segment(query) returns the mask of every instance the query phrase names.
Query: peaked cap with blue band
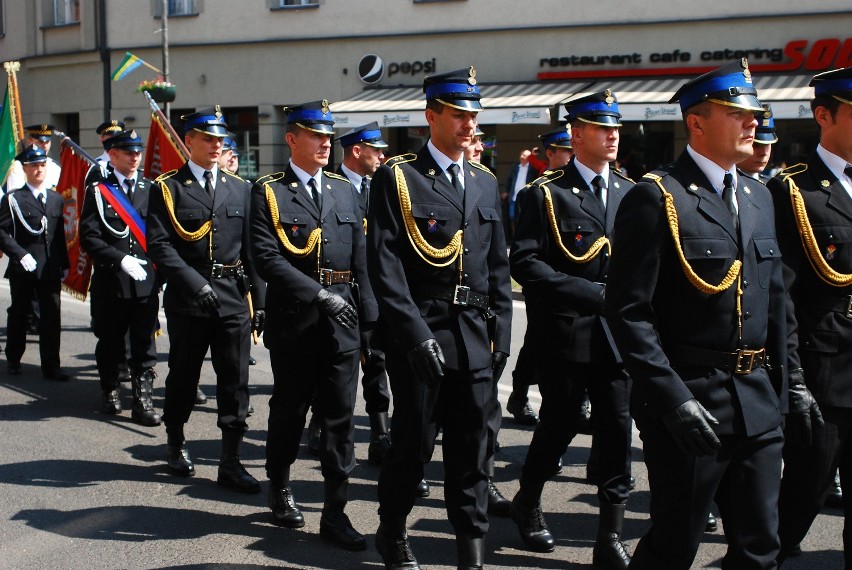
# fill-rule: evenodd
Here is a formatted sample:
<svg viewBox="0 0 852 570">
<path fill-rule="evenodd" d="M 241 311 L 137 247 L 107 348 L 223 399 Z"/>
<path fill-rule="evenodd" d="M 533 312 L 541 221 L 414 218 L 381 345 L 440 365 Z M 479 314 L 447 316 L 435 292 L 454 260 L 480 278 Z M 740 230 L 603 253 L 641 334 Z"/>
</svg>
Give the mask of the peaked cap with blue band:
<svg viewBox="0 0 852 570">
<path fill-rule="evenodd" d="M 185 129 L 187 132 L 191 130 L 222 138 L 228 136 L 228 127 L 224 120 L 220 107 L 216 105 L 217 106 L 208 108 L 189 114 L 180 117 L 185 123 Z"/>
<path fill-rule="evenodd" d="M 47 161 L 47 155 L 41 148 L 36 145 L 29 145 L 22 150 L 15 158 L 17 160 L 22 164 L 42 163 Z"/>
<path fill-rule="evenodd" d="M 143 144 L 142 140 L 137 134 L 135 130 L 124 130 L 114 134 L 109 138 L 104 140 L 103 145 L 106 150 L 114 149 L 136 152 L 142 152 L 143 148 Z"/>
<path fill-rule="evenodd" d="M 775 129 L 774 118 L 770 104 L 763 104 L 764 111 L 755 113 L 755 117 L 758 121 L 755 134 L 754 143 L 759 144 L 773 144 L 778 142 L 778 138 Z"/>
<path fill-rule="evenodd" d="M 96 129 L 96 134 L 101 135 L 107 135 L 111 136 L 116 133 L 125 130 L 125 123 L 119 120 L 111 120 L 101 123 Z"/>
<path fill-rule="evenodd" d="M 351 146 L 357 144 L 362 144 L 376 148 L 387 148 L 388 144 L 382 140 L 382 133 L 376 121 L 353 129 L 342 134 L 336 139 L 344 147 Z"/>
<path fill-rule="evenodd" d="M 424 77 L 423 90 L 427 101 L 435 100 L 447 106 L 465 111 L 479 111 L 483 109 L 480 102 L 481 96 L 477 85 L 475 68 L 471 66 L 467 69 L 462 69 L 441 74 Z"/>
<path fill-rule="evenodd" d="M 540 139 L 545 148 L 553 148 L 572 149 L 570 134 L 566 125 L 558 129 L 539 135 L 539 139 Z"/>
<path fill-rule="evenodd" d="M 763 112 L 763 108 L 757 96 L 757 92 L 753 85 L 751 75 L 746 58 L 732 62 L 692 79 L 681 86 L 668 103 L 679 102 L 683 112 L 697 104 L 708 101 L 723 105 L 747 110 Z"/>
<path fill-rule="evenodd" d="M 44 142 L 49 141 L 53 133 L 54 126 L 50 124 L 42 124 L 38 125 L 32 125 L 24 127 L 25 130 L 28 137 Z"/>
<path fill-rule="evenodd" d="M 566 102 L 565 107 L 568 113 L 566 118 L 569 123 L 578 120 L 588 123 L 608 127 L 621 127 L 621 116 L 615 96 L 611 90 L 607 89 L 601 92 L 595 93 Z"/>
<path fill-rule="evenodd" d="M 813 77 L 809 85 L 813 87 L 817 96 L 824 95 L 828 95 L 843 103 L 852 105 L 852 67 L 848 67 L 821 73 Z"/>
<path fill-rule="evenodd" d="M 334 135 L 333 127 L 334 123 L 332 114 L 329 108 L 328 100 L 324 99 L 322 100 L 284 107 L 284 110 L 287 115 L 287 125 L 293 124 L 310 131 L 323 134 Z"/>
<path fill-rule="evenodd" d="M 228 135 L 224 138 L 223 142 L 222 151 L 231 151 L 235 153 L 237 152 L 237 144 L 233 137 L 236 136 L 232 133 L 228 133 Z"/>
</svg>

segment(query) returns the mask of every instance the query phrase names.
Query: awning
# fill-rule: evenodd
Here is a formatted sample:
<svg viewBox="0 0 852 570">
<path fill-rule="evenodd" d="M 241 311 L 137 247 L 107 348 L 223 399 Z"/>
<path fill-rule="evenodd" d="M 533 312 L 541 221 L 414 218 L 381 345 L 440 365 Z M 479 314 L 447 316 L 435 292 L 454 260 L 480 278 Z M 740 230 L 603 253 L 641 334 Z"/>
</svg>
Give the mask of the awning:
<svg viewBox="0 0 852 570">
<path fill-rule="evenodd" d="M 551 112 L 561 113 L 556 106 L 573 96 L 576 92 L 589 84 L 588 82 L 537 82 L 533 83 L 489 84 L 480 85 L 484 110 L 479 116 L 479 122 L 484 125 L 505 124 L 551 124 Z M 413 126 L 426 126 L 424 114 L 425 105 L 422 89 L 418 87 L 397 87 L 391 88 L 368 89 L 346 100 L 333 103 L 329 106 L 334 114 L 335 126 L 339 128 L 348 128 L 376 121 L 380 127 Z"/>
</svg>

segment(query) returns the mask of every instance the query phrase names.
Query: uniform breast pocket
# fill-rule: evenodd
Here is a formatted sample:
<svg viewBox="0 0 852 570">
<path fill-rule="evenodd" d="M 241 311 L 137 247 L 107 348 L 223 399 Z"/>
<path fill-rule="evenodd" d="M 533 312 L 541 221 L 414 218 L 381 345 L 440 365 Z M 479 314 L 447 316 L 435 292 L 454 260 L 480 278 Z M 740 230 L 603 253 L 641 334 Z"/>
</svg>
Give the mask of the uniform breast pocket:
<svg viewBox="0 0 852 570">
<path fill-rule="evenodd" d="M 755 237 L 753 240 L 756 254 L 758 273 L 758 279 L 760 287 L 764 289 L 768 288 L 771 277 L 774 260 L 781 256 L 776 239 L 772 237 L 767 237 L 763 238 Z"/>
<path fill-rule="evenodd" d="M 602 230 L 597 228 L 590 220 L 581 218 L 567 218 L 559 221 L 559 226 L 560 232 L 564 245 L 571 249 L 575 253 L 584 253 L 591 245 L 596 238 L 595 233 L 602 233 Z"/>
<path fill-rule="evenodd" d="M 852 227 L 846 227 L 835 225 L 814 225 L 813 229 L 821 255 L 822 255 L 831 267 L 843 273 L 848 273 L 852 266 L 852 262 L 850 258 L 849 248 L 852 243 Z"/>
<path fill-rule="evenodd" d="M 361 217 L 353 212 L 338 212 L 336 216 L 338 232 L 340 241 L 346 243 L 352 243 L 354 232 L 360 230 L 356 226 L 361 223 Z"/>
<path fill-rule="evenodd" d="M 729 238 L 712 236 L 705 237 L 695 236 L 682 237 L 682 246 L 685 257 L 695 272 L 703 279 L 715 283 L 720 282 L 726 275 L 731 265 L 738 258 L 738 251 L 736 245 Z"/>
<path fill-rule="evenodd" d="M 199 208 L 197 209 L 175 209 L 175 217 L 183 228 L 190 232 L 199 229 L 205 220 L 205 211 Z"/>
<path fill-rule="evenodd" d="M 412 204 L 411 211 L 417 226 L 423 236 L 431 243 L 433 237 L 439 234 L 446 234 L 448 230 L 446 229 L 450 216 L 450 208 L 446 205 L 418 203 L 420 204 Z"/>
<path fill-rule="evenodd" d="M 499 229 L 499 225 L 501 221 L 500 216 L 496 209 L 492 207 L 478 207 L 479 222 L 479 235 L 481 243 L 488 245 L 491 241 L 491 238 L 495 229 Z"/>
</svg>

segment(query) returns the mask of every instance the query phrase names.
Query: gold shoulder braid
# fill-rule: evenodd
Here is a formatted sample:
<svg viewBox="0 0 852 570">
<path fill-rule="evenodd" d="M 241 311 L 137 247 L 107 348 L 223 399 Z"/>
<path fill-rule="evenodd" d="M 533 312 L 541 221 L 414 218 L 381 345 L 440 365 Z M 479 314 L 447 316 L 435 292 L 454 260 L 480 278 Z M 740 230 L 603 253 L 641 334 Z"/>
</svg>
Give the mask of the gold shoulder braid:
<svg viewBox="0 0 852 570">
<path fill-rule="evenodd" d="M 408 238 L 417 254 L 430 265 L 437 267 L 447 267 L 455 261 L 463 247 L 463 230 L 458 230 L 448 244 L 442 249 L 435 248 L 427 242 L 418 228 L 411 210 L 411 202 L 406 180 L 400 165 L 408 161 L 400 160 L 394 163 L 392 167 L 395 177 L 402 216 Z M 462 271 L 460 259 L 459 268 L 460 275 Z M 447 260 L 441 262 L 431 260 Z"/>
<path fill-rule="evenodd" d="M 279 240 L 287 252 L 296 257 L 305 257 L 311 254 L 320 241 L 322 231 L 320 227 L 315 228 L 309 235 L 306 244 L 304 248 L 300 249 L 296 247 L 290 242 L 280 221 L 280 217 L 276 198 L 274 192 L 269 184 L 264 182 L 263 184 L 269 211 L 273 224 L 274 228 Z M 319 261 L 320 256 L 318 251 L 317 260 Z"/>
<path fill-rule="evenodd" d="M 807 170 L 807 164 L 797 164 L 784 171 L 781 179 L 787 182 L 790 193 L 793 214 L 806 256 L 818 277 L 830 286 L 839 287 L 845 287 L 852 284 L 852 274 L 842 274 L 830 267 L 821 252 L 808 217 L 806 207 L 800 191 L 793 179 L 795 175 L 803 173 Z M 804 167 L 794 171 L 798 167 Z"/>
<path fill-rule="evenodd" d="M 647 173 L 643 178 L 655 182 L 660 189 L 664 198 L 668 223 L 682 268 L 686 277 L 695 288 L 706 294 L 715 294 L 726 290 L 731 287 L 735 280 L 739 277 L 742 266 L 742 261 L 738 259 L 733 262 L 725 277 L 719 285 L 713 285 L 705 281 L 697 275 L 685 257 L 680 240 L 678 219 L 673 197 L 663 186 L 661 177 L 652 173 Z M 738 306 L 742 292 L 738 290 Z"/>
<path fill-rule="evenodd" d="M 173 198 L 170 191 L 164 181 L 168 176 L 162 175 L 155 180 L 160 184 L 165 204 L 172 224 L 176 232 L 180 238 L 186 241 L 198 241 L 208 234 L 212 226 L 212 220 L 207 220 L 197 231 L 190 232 L 181 226 L 174 213 L 174 207 Z"/>
<path fill-rule="evenodd" d="M 565 247 L 560 234 L 554 208 L 550 190 L 546 185 L 542 184 L 540 186 L 544 194 L 545 207 L 553 236 L 560 249 L 564 256 L 576 263 L 586 263 L 592 260 L 601 252 L 605 246 L 611 252 L 611 246 L 610 242 L 606 236 L 602 236 L 595 241 L 590 247 L 585 254 L 578 257 L 574 255 Z"/>
</svg>

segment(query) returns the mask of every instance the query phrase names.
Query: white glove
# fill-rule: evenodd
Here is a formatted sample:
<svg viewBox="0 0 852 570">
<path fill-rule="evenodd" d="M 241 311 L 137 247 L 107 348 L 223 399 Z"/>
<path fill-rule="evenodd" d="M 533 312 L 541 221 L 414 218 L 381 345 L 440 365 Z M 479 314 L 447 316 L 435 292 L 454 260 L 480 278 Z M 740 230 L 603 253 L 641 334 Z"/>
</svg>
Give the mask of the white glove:
<svg viewBox="0 0 852 570">
<path fill-rule="evenodd" d="M 120 265 L 122 270 L 132 278 L 137 281 L 144 281 L 147 277 L 147 273 L 142 266 L 147 264 L 147 261 L 138 259 L 127 254 L 121 261 Z"/>
<path fill-rule="evenodd" d="M 37 262 L 31 254 L 28 254 L 21 258 L 20 263 L 24 270 L 28 272 L 34 272 L 37 266 Z"/>
</svg>

